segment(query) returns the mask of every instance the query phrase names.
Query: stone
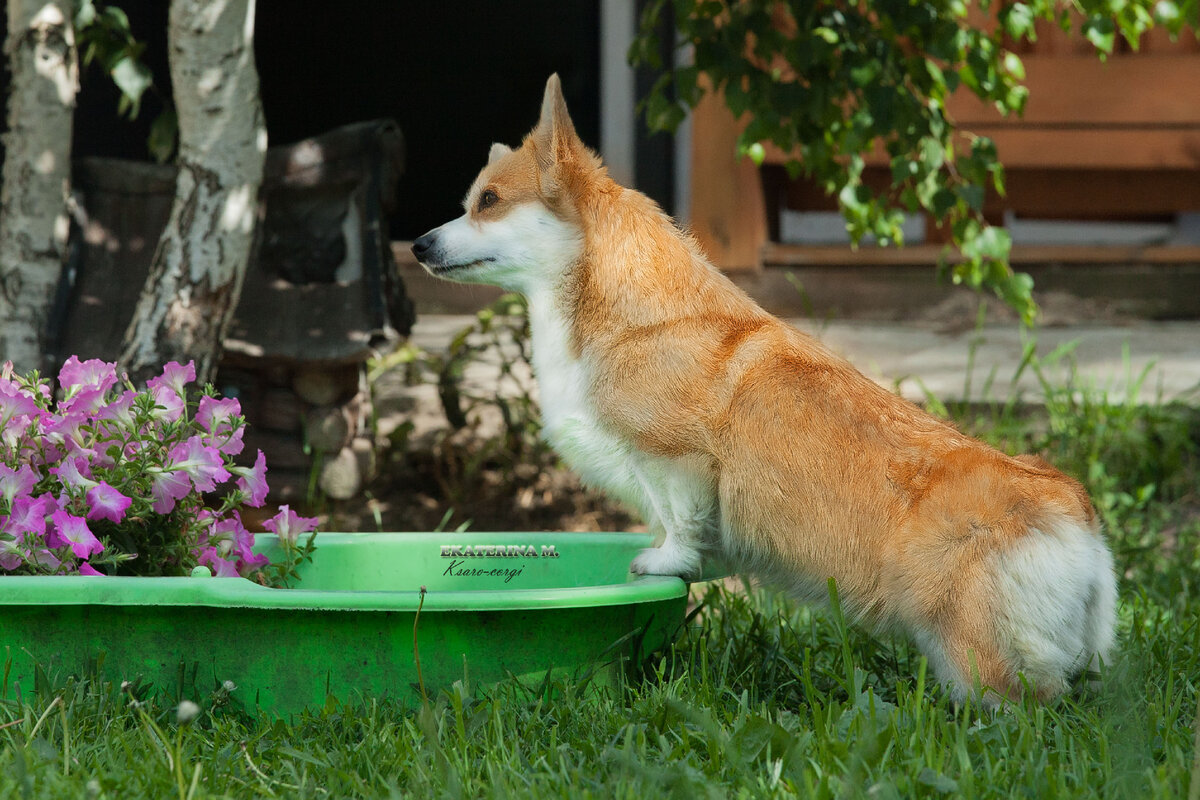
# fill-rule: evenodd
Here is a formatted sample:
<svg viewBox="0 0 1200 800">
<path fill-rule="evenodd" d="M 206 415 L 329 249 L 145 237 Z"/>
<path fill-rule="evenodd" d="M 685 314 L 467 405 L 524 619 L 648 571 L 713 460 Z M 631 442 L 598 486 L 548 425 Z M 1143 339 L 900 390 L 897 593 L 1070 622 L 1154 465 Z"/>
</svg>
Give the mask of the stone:
<svg viewBox="0 0 1200 800">
<path fill-rule="evenodd" d="M 356 429 L 351 417 L 350 409 L 345 406 L 325 406 L 310 409 L 305 415 L 305 427 L 308 443 L 314 452 L 336 453 L 350 444 Z"/>
</svg>

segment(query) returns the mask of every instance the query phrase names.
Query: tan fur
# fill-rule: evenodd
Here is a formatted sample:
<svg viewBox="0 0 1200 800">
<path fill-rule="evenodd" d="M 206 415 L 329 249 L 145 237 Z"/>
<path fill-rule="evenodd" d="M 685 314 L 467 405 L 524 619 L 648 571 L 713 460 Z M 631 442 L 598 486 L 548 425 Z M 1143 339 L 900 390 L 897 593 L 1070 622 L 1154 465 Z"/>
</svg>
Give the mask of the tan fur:
<svg viewBox="0 0 1200 800">
<path fill-rule="evenodd" d="M 577 138 L 553 80 L 538 125 L 518 149 L 492 158 L 463 203 L 472 218 L 501 218 L 513 204 L 535 199 L 583 231 L 583 255 L 565 274 L 556 296 L 570 325 L 570 352 L 591 366 L 591 395 L 600 419 L 644 454 L 701 464 L 719 499 L 721 549 L 751 568 L 802 592 L 834 578 L 847 609 L 866 622 L 916 631 L 937 641 L 958 676 L 973 675 L 1002 695 L 1016 694 L 1019 664 L 1011 657 L 1005 618 L 994 606 L 997 562 L 1020 540 L 1072 523 L 1098 537 L 1095 514 L 1081 485 L 1034 457 L 1009 457 L 985 446 L 874 383 L 817 341 L 766 313 L 706 260 L 695 245 L 644 195 L 618 186 Z M 500 198 L 492 207 L 476 210 L 484 190 Z"/>
</svg>

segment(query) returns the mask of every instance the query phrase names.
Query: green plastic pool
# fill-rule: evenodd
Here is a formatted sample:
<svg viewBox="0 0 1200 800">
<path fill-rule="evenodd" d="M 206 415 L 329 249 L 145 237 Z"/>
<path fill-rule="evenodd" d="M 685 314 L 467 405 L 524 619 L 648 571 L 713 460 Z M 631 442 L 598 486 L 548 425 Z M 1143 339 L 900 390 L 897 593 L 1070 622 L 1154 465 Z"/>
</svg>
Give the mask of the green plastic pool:
<svg viewBox="0 0 1200 800">
<path fill-rule="evenodd" d="M 688 588 L 680 578 L 630 575 L 628 565 L 639 550 L 652 544 L 649 535 L 624 533 L 320 533 L 312 564 L 302 565 L 298 589 L 269 589 L 239 578 L 2 577 L 0 585 L 0 643 L 6 663 L 5 694 L 33 691 L 37 664 L 53 679 L 98 669 L 106 681 L 141 681 L 178 697 L 201 698 L 225 681 L 236 683 L 235 701 L 283 714 L 337 699 L 389 697 L 410 705 L 419 702 L 412 633 L 422 586 L 427 589 L 417 629 L 423 680 L 430 694 L 467 675 L 472 683 L 489 683 L 511 674 L 527 676 L 558 670 L 587 669 L 668 644 L 684 619 Z M 259 536 L 255 549 L 269 553 L 277 545 L 273 536 Z"/>
</svg>

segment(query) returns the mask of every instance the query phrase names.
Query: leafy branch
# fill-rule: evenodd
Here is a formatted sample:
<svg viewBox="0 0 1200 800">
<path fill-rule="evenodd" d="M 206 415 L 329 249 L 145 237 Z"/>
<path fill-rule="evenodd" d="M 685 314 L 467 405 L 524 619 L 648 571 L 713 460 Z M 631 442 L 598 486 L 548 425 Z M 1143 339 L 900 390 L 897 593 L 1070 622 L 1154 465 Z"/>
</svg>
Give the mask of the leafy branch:
<svg viewBox="0 0 1200 800">
<path fill-rule="evenodd" d="M 1027 99 L 1024 67 L 1014 48 L 1021 42 L 1037 40 L 1036 23 L 1044 19 L 1068 31 L 1075 25 L 1103 59 L 1114 51 L 1118 34 L 1136 49 L 1141 35 L 1158 22 L 1175 35 L 1197 21 L 1198 0 L 1104 0 L 980 2 L 986 25 L 965 0 L 742 0 L 728 3 L 711 0 L 655 0 L 647 6 L 629 56 L 632 63 L 663 69 L 658 31 L 665 14 L 673 13 L 675 48 L 691 48 L 691 56 L 666 69 L 642 103 L 649 126 L 658 130 L 673 130 L 709 89 L 718 90 L 734 116 L 748 119 L 738 143 L 739 152 L 762 164 L 767 142 L 788 156 L 784 166 L 793 178 L 803 174 L 836 198 L 855 246 L 869 233 L 882 245 L 903 243 L 904 213 L 926 213 L 949 232 L 952 244 L 943 253 L 942 264 L 956 283 L 990 288 L 1031 323 L 1037 314 L 1029 275 L 1014 272 L 1009 263 L 1011 240 L 1007 230 L 986 223 L 983 212 L 987 191 L 1005 195 L 1004 171 L 992 140 L 959 129 L 947 113 L 946 100 L 957 90 L 966 90 L 1008 115 L 1022 113 Z M 886 156 L 891 185 L 879 192 L 862 180 L 868 155 Z"/>
<path fill-rule="evenodd" d="M 110 76 L 120 93 L 118 104 L 118 115 L 136 119 L 140 112 L 142 99 L 147 91 L 157 91 L 152 72 L 141 59 L 147 45 L 134 37 L 128 16 L 118 7 L 89 0 L 82 0 L 73 19 L 82 66 L 86 67 L 95 62 Z M 153 121 L 147 143 L 151 155 L 161 164 L 169 160 L 175 150 L 177 137 L 177 120 L 174 108 L 169 97 L 163 97 L 165 108 Z"/>
</svg>

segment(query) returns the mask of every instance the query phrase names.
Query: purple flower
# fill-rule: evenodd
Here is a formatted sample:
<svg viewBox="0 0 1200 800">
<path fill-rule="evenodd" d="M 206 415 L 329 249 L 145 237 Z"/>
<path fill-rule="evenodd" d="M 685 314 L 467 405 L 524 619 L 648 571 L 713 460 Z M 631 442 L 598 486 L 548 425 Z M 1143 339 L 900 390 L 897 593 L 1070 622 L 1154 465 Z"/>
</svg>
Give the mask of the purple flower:
<svg viewBox="0 0 1200 800">
<path fill-rule="evenodd" d="M 49 550 L 45 548 L 39 548 L 29 552 L 26 561 L 54 570 L 58 568 L 63 562 Z"/>
<path fill-rule="evenodd" d="M 43 426 L 44 439 L 50 444 L 63 446 L 59 449 L 71 453 L 71 452 L 90 457 L 95 453 L 86 447 L 87 437 L 82 428 L 88 421 L 88 413 L 81 411 L 67 412 L 61 416 L 49 416 Z"/>
<path fill-rule="evenodd" d="M 59 536 L 66 540 L 70 545 L 72 551 L 76 557 L 83 559 L 100 552 L 104 549 L 103 545 L 94 535 L 87 526 L 86 520 L 82 517 L 74 516 L 63 510 L 58 510 L 51 515 L 51 521 L 54 525 Z"/>
<path fill-rule="evenodd" d="M 197 435 L 171 449 L 169 456 L 174 468 L 186 472 L 197 489 L 202 492 L 210 492 L 215 489 L 215 485 L 228 479 L 231 475 L 225 468 L 220 453 L 214 448 L 206 445 L 201 437 Z"/>
<path fill-rule="evenodd" d="M 282 505 L 275 516 L 263 522 L 263 526 L 268 530 L 275 532 L 279 538 L 293 545 L 297 543 L 300 534 L 314 530 L 319 522 L 317 518 L 304 518 L 292 511 L 288 505 Z"/>
<path fill-rule="evenodd" d="M 79 412 L 89 415 L 93 415 L 104 405 L 105 390 L 95 387 L 86 387 L 79 390 L 68 398 L 63 400 L 59 405 L 60 412 Z"/>
<path fill-rule="evenodd" d="M 240 402 L 235 398 L 219 399 L 204 395 L 199 402 L 196 419 L 210 435 L 209 442 L 221 452 L 230 455 L 237 455 L 244 449 L 243 441 L 244 427 L 239 419 L 241 413 Z"/>
<path fill-rule="evenodd" d="M 154 411 L 156 418 L 168 423 L 177 421 L 182 415 L 184 408 L 184 402 L 181 395 L 177 394 L 172 388 L 166 385 L 161 385 L 149 388 L 159 410 Z"/>
<path fill-rule="evenodd" d="M 76 389 L 98 389 L 101 395 L 117 383 L 116 364 L 104 362 L 98 359 L 92 359 L 81 363 L 76 355 L 72 355 L 67 360 L 59 372 L 59 381 L 69 397 L 73 397 Z"/>
<path fill-rule="evenodd" d="M 90 507 L 86 518 L 91 520 L 104 519 L 117 523 L 121 522 L 132 502 L 131 498 L 124 495 L 106 482 L 102 481 L 88 490 L 87 495 L 87 500 Z"/>
<path fill-rule="evenodd" d="M 247 495 L 246 503 L 253 507 L 261 507 L 265 501 L 269 489 L 266 479 L 267 469 L 263 452 L 259 449 L 253 468 L 233 466 L 230 471 L 239 476 L 236 482 L 237 487 Z"/>
<path fill-rule="evenodd" d="M 6 361 L 0 367 L 0 393 L 13 394 L 23 394 L 27 396 L 32 396 L 29 389 L 24 388 L 19 381 L 12 380 L 15 371 L 11 361 Z M 36 390 L 44 399 L 50 398 L 50 389 L 45 381 L 40 381 L 30 389 Z"/>
<path fill-rule="evenodd" d="M 81 457 L 66 457 L 55 467 L 50 468 L 50 473 L 56 475 L 64 486 L 77 489 L 90 489 L 98 484 L 85 475 L 83 471 L 90 473 L 86 459 Z M 84 471 L 79 470 L 81 465 Z"/>
<path fill-rule="evenodd" d="M 35 498 L 28 495 L 19 497 L 13 502 L 11 514 L 3 526 L 4 530 L 15 535 L 27 538 L 30 533 L 39 538 L 44 537 L 46 532 L 46 518 L 59 507 L 54 497 L 48 494 L 42 494 Z"/>
<path fill-rule="evenodd" d="M 232 547 L 228 552 L 237 555 L 239 570 L 242 574 L 249 573 L 270 562 L 266 556 L 253 553 L 254 535 L 245 528 L 237 511 L 232 511 L 227 518 L 219 520 L 214 526 L 214 538 L 219 537 L 232 541 Z"/>
<path fill-rule="evenodd" d="M 162 375 L 147 381 L 147 386 L 151 391 L 157 404 L 163 407 L 164 411 L 161 416 L 172 423 L 182 415 L 186 384 L 197 379 L 193 360 L 185 366 L 173 361 L 164 366 Z"/>
<path fill-rule="evenodd" d="M 199 555 L 198 562 L 211 568 L 216 577 L 239 577 L 236 562 L 230 559 L 223 558 L 218 548 L 209 546 L 203 549 Z"/>
<path fill-rule="evenodd" d="M 138 393 L 128 390 L 119 397 L 107 403 L 96 412 L 95 417 L 98 421 L 113 421 L 126 428 L 131 427 L 133 423 L 132 408 Z"/>
<path fill-rule="evenodd" d="M 24 555 L 18 547 L 16 542 L 11 540 L 0 540 L 0 569 L 8 571 L 12 571 L 21 566 L 24 562 Z"/>
<path fill-rule="evenodd" d="M 152 508 L 156 513 L 163 514 L 170 513 L 178 500 L 186 496 L 191 490 L 191 484 L 186 473 L 169 469 L 163 470 L 155 470 L 151 471 L 151 494 L 153 499 Z"/>
<path fill-rule="evenodd" d="M 27 415 L 19 415 L 0 425 L 0 444 L 19 457 L 26 448 L 30 448 L 32 443 L 25 438 L 26 434 L 30 429 L 35 417 Z"/>
<path fill-rule="evenodd" d="M 195 381 L 195 365 L 172 362 L 142 392 L 131 389 L 114 364 L 71 356 L 58 373 L 64 397 L 55 405 L 49 381 L 15 376 L 11 364 L 0 365 L 0 454 L 8 453 L 0 462 L 0 571 L 99 575 L 98 567 L 86 562 L 108 547 L 89 526 L 99 523 L 128 527 L 132 510 L 146 498 L 156 514 L 178 515 L 177 543 L 168 541 L 164 554 L 175 566 L 186 567 L 200 559 L 220 575 L 250 574 L 269 562 L 253 550 L 254 538 L 235 511 L 217 513 L 202 507 L 202 495 L 236 476 L 239 490 L 228 500 L 263 505 L 267 493 L 265 457 L 260 451 L 252 466 L 233 467 L 225 463 L 244 449 L 242 408 L 238 400 L 196 396 L 196 405 L 190 405 L 187 384 Z M 292 540 L 316 523 L 286 512 L 276 518 L 277 530 Z M 185 564 L 174 564 L 175 544 L 185 547 Z M 144 418 L 146 407 L 153 408 L 151 421 Z M 158 552 L 157 542 L 148 542 L 152 552 Z"/>
<path fill-rule="evenodd" d="M 178 395 L 183 396 L 185 384 L 196 380 L 194 361 L 189 361 L 186 366 L 173 361 L 165 365 L 161 376 L 149 380 L 146 385 L 152 388 L 162 385 L 169 387 Z"/>
<path fill-rule="evenodd" d="M 8 387 L 0 386 L 0 429 L 4 429 L 13 418 L 19 416 L 30 416 L 38 414 L 40 409 L 35 401 L 15 388 L 10 390 Z"/>
<path fill-rule="evenodd" d="M 38 477 L 31 467 L 26 464 L 21 465 L 20 469 L 14 470 L 6 464 L 0 463 L 0 494 L 6 502 L 11 505 L 15 498 L 29 494 L 37 482 Z"/>
</svg>

